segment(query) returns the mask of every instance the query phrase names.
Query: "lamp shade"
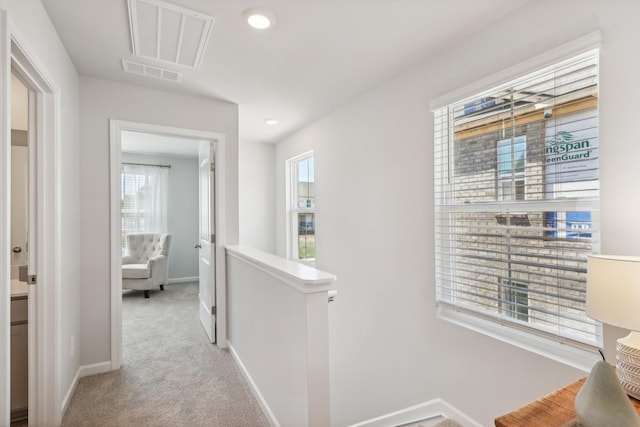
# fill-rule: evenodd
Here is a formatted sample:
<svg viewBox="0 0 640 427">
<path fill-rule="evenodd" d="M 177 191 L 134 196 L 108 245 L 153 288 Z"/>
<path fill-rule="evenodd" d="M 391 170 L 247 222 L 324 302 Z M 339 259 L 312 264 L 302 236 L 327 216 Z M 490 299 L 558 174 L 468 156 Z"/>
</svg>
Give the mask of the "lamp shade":
<svg viewBox="0 0 640 427">
<path fill-rule="evenodd" d="M 615 256 L 603 255 L 589 255 L 587 263 L 587 275 L 586 312 L 588 316 L 604 323 L 635 331 L 640 331 L 640 257 Z"/>
</svg>

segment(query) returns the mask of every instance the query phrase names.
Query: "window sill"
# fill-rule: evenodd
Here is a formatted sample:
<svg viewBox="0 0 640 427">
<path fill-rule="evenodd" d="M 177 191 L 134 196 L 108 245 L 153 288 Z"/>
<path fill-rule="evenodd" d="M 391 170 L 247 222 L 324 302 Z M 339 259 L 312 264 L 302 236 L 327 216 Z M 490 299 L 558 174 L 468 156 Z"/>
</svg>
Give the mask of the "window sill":
<svg viewBox="0 0 640 427">
<path fill-rule="evenodd" d="M 513 329 L 466 313 L 456 311 L 450 308 L 438 307 L 437 312 L 438 318 L 466 328 L 539 355 L 589 373 L 593 365 L 602 358 L 597 352 L 584 348 L 580 348 L 568 343 L 559 342 L 540 336 Z"/>
</svg>

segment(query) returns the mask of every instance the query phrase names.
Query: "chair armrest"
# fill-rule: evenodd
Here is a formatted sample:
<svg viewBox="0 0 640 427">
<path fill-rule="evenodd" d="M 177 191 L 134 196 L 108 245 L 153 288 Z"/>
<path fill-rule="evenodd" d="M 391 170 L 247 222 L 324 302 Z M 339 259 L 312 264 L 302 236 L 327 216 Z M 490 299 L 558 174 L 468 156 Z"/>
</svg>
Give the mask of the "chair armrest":
<svg viewBox="0 0 640 427">
<path fill-rule="evenodd" d="M 168 260 L 167 256 L 163 255 L 158 255 L 154 257 L 149 259 L 147 263 L 147 267 L 152 270 L 159 267 L 167 264 Z"/>
<path fill-rule="evenodd" d="M 135 258 L 129 255 L 127 255 L 122 257 L 122 263 L 123 265 L 128 264 L 135 264 L 137 263 Z"/>
<path fill-rule="evenodd" d="M 152 278 L 155 285 L 166 284 L 168 283 L 168 257 L 164 255 L 158 255 L 158 256 L 151 258 L 147 263 Z"/>
</svg>

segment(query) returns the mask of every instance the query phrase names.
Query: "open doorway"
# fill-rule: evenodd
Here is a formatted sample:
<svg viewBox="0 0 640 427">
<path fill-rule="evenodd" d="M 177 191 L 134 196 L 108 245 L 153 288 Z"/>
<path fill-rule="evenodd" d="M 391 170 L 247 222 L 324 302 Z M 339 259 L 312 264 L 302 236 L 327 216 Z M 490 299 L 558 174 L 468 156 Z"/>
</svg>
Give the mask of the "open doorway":
<svg viewBox="0 0 640 427">
<path fill-rule="evenodd" d="M 166 234 L 170 237 L 168 244 L 166 284 L 184 283 L 198 281 L 198 265 L 197 252 L 194 247 L 198 237 L 198 140 L 138 132 L 123 131 L 121 142 L 121 223 L 123 255 L 127 254 L 127 235 L 147 233 Z M 159 286 L 153 286 L 150 290 L 144 291 L 146 295 L 160 291 Z M 143 292 L 134 288 L 129 290 L 123 285 L 123 291 L 139 294 Z"/>
<path fill-rule="evenodd" d="M 10 384 L 11 388 L 10 405 L 12 425 L 26 425 L 28 421 L 28 341 L 28 279 L 27 275 L 29 256 L 28 234 L 29 168 L 29 90 L 13 72 L 11 78 L 11 241 L 11 350 L 10 354 L 11 374 Z"/>
<path fill-rule="evenodd" d="M 224 295 L 224 258 L 224 213 L 220 207 L 224 205 L 224 182 L 223 175 L 225 162 L 219 162 L 217 169 L 212 166 L 214 155 L 224 159 L 224 135 L 214 133 L 111 120 L 111 276 L 112 298 L 112 369 L 118 369 L 122 362 L 122 268 L 123 236 L 132 224 L 141 222 L 135 213 L 122 211 L 127 197 L 132 198 L 135 185 L 123 192 L 123 167 L 130 167 L 132 178 L 136 180 L 136 168 L 164 168 L 172 178 L 169 182 L 185 201 L 175 200 L 167 204 L 167 230 L 171 236 L 169 263 L 169 283 L 175 283 L 198 280 L 201 316 L 201 321 L 211 341 L 222 347 L 226 346 L 226 333 L 216 334 L 216 330 L 227 329 L 223 319 L 217 322 L 220 312 L 224 312 L 224 304 L 216 306 L 215 295 Z M 210 157 L 206 161 L 207 181 L 209 185 L 204 193 L 213 218 L 215 212 L 216 223 L 207 228 L 207 241 L 211 238 L 213 250 L 207 253 L 209 263 L 219 267 L 203 280 L 202 270 L 199 266 L 199 257 L 202 258 L 202 230 L 198 216 L 202 209 L 202 146 L 209 147 Z M 182 171 L 190 176 L 181 177 Z M 162 292 L 159 288 L 153 291 Z M 153 292 L 149 296 L 153 300 Z"/>
</svg>

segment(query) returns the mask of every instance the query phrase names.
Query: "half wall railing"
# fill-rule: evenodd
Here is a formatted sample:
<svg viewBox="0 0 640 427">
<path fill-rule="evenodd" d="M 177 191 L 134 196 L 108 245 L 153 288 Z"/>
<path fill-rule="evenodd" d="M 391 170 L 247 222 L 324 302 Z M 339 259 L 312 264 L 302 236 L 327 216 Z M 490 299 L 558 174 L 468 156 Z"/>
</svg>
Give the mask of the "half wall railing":
<svg viewBox="0 0 640 427">
<path fill-rule="evenodd" d="M 245 376 L 271 424 L 285 426 L 296 426 L 324 427 L 330 425 L 329 368 L 329 300 L 335 296 L 334 283 L 335 275 L 321 271 L 309 266 L 248 247 L 234 246 L 227 248 L 226 266 L 227 282 L 228 345 L 235 360 Z"/>
</svg>

